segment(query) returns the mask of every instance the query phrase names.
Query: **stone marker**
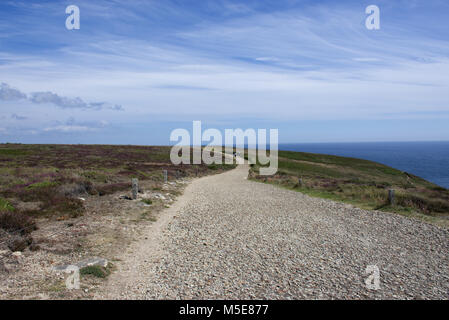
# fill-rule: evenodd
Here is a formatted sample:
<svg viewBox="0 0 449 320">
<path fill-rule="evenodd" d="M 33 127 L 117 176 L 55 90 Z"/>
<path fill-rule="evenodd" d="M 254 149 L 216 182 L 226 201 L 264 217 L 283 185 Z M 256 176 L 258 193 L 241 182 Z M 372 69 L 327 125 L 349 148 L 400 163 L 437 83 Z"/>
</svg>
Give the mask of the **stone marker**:
<svg viewBox="0 0 449 320">
<path fill-rule="evenodd" d="M 137 178 L 133 178 L 132 181 L 132 198 L 133 200 L 137 199 L 138 189 L 139 191 L 138 184 L 138 180 Z"/>
<path fill-rule="evenodd" d="M 65 272 L 71 267 L 75 266 L 79 268 L 80 269 L 89 266 L 98 266 L 107 267 L 108 263 L 108 260 L 103 258 L 94 257 L 77 263 L 72 265 L 64 265 L 54 266 L 52 271 Z"/>
<path fill-rule="evenodd" d="M 388 195 L 388 200 L 390 205 L 394 205 L 395 203 L 395 191 L 394 189 L 390 189 Z"/>
<path fill-rule="evenodd" d="M 298 181 L 298 186 L 301 187 L 303 186 L 303 183 L 302 178 L 299 178 Z"/>
<path fill-rule="evenodd" d="M 163 170 L 164 180 L 165 184 L 167 182 L 168 178 L 168 174 L 167 170 Z"/>
</svg>

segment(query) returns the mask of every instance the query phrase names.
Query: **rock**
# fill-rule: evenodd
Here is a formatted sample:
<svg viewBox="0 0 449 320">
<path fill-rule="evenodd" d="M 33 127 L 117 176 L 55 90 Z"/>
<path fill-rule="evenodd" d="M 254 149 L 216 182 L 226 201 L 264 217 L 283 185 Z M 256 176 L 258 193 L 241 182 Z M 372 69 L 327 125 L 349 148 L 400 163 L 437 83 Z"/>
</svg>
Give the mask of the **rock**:
<svg viewBox="0 0 449 320">
<path fill-rule="evenodd" d="M 12 255 L 12 256 L 17 257 L 21 257 L 22 255 L 23 254 L 19 251 L 15 251 L 17 252 L 13 252 Z"/>
<path fill-rule="evenodd" d="M 122 195 L 118 198 L 120 199 L 127 200 L 134 200 L 132 198 L 126 195 Z"/>
<path fill-rule="evenodd" d="M 155 193 L 152 195 L 155 199 L 156 198 L 164 200 L 166 199 L 165 196 L 160 193 Z"/>
<path fill-rule="evenodd" d="M 139 189 L 138 184 L 138 180 L 137 178 L 133 178 L 132 181 L 132 198 L 133 200 L 137 199 L 138 191 Z"/>
<path fill-rule="evenodd" d="M 94 258 L 87 259 L 82 261 L 75 264 L 60 265 L 58 266 L 53 267 L 53 271 L 62 272 L 60 271 L 65 272 L 69 266 L 76 266 L 81 269 L 82 268 L 89 266 L 98 266 L 107 267 L 108 263 L 108 260 L 103 258 L 94 257 Z"/>
<path fill-rule="evenodd" d="M 83 268 L 83 267 L 96 265 L 104 267 L 107 267 L 108 263 L 108 260 L 103 258 L 93 257 L 95 258 L 88 259 L 83 261 L 76 264 L 79 268 Z"/>
</svg>

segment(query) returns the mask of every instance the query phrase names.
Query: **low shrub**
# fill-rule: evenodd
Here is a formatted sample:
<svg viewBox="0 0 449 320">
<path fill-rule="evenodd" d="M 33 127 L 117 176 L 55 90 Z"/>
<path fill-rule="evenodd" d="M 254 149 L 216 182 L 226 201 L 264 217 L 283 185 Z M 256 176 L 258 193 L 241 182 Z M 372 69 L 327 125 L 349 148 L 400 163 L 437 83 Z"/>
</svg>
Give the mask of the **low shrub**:
<svg viewBox="0 0 449 320">
<path fill-rule="evenodd" d="M 37 229 L 36 225 L 33 219 L 26 215 L 20 212 L 4 211 L 0 211 L 0 228 L 6 231 L 11 232 L 16 232 L 23 235 L 28 234 Z"/>
<path fill-rule="evenodd" d="M 57 212 L 57 213 L 66 214 L 73 218 L 81 216 L 84 212 L 84 205 L 82 200 L 78 199 L 65 197 L 58 194 L 56 194 L 45 200 L 47 201 L 42 205 L 41 209 L 43 213 L 49 214 Z"/>
<path fill-rule="evenodd" d="M 80 274 L 83 275 L 91 275 L 100 278 L 106 278 L 110 273 L 110 271 L 104 267 L 102 266 L 88 266 L 80 269 Z"/>
<path fill-rule="evenodd" d="M 131 183 L 116 183 L 112 184 L 106 184 L 104 185 L 96 186 L 96 190 L 97 190 L 99 195 L 101 196 L 109 194 L 112 194 L 118 191 L 129 190 L 132 188 Z"/>
<path fill-rule="evenodd" d="M 415 195 L 397 195 L 396 200 L 396 204 L 405 207 L 412 207 L 416 208 L 425 213 L 449 213 L 449 203 L 445 201 L 438 199 L 429 199 L 421 196 Z"/>
<path fill-rule="evenodd" d="M 58 192 L 63 195 L 67 197 L 76 197 L 87 194 L 91 194 L 92 195 L 97 193 L 92 183 L 88 181 L 82 181 L 80 182 L 64 184 L 58 187 Z"/>
</svg>

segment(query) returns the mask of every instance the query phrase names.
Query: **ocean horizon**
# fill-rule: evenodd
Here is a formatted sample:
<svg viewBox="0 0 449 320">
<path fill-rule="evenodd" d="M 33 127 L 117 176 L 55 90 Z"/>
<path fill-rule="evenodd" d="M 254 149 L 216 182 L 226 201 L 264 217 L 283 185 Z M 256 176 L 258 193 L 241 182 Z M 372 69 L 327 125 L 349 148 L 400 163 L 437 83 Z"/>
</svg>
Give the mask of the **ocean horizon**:
<svg viewBox="0 0 449 320">
<path fill-rule="evenodd" d="M 449 141 L 426 141 L 424 142 L 351 142 L 317 143 L 279 143 L 279 150 L 294 151 L 332 155 L 356 158 L 375 161 L 418 176 L 445 188 L 449 189 Z"/>
</svg>

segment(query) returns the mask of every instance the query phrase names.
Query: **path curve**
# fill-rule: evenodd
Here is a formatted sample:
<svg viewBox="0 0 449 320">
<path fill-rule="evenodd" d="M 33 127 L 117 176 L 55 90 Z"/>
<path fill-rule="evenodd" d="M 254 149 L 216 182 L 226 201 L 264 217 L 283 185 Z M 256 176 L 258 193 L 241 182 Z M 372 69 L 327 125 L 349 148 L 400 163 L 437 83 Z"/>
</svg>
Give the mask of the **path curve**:
<svg viewBox="0 0 449 320">
<path fill-rule="evenodd" d="M 110 278 L 104 289 L 98 292 L 96 298 L 123 299 L 351 299 L 383 298 L 388 299 L 449 299 L 449 231 L 398 215 L 358 209 L 346 204 L 315 198 L 266 184 L 246 180 L 248 165 L 239 165 L 236 169 L 217 175 L 194 180 L 171 208 L 165 210 L 157 222 L 150 227 L 145 236 L 134 244 L 118 264 L 118 269 Z M 365 283 L 367 277 L 366 268 L 371 265 L 380 270 L 379 290 L 368 289 Z"/>
</svg>

